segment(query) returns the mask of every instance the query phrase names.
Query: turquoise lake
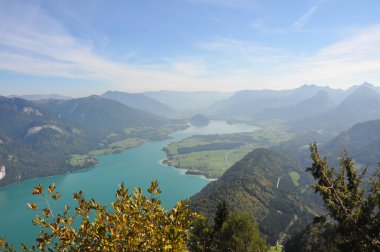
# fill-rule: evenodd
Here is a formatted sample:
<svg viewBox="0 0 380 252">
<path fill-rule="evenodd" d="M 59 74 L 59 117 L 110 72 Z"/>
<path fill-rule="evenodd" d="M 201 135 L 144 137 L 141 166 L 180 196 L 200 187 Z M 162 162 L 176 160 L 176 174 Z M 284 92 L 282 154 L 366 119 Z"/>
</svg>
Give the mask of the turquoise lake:
<svg viewBox="0 0 380 252">
<path fill-rule="evenodd" d="M 189 176 L 184 174 L 184 170 L 176 169 L 160 163 L 165 158 L 165 154 L 162 150 L 163 147 L 172 142 L 194 135 L 222 134 L 244 132 L 252 132 L 258 128 L 243 124 L 228 124 L 223 121 L 211 121 L 209 125 L 202 127 L 191 126 L 185 130 L 173 133 L 169 139 L 162 141 L 148 142 L 136 148 L 129 149 L 121 153 L 97 157 L 100 162 L 97 166 L 73 173 L 30 180 L 8 186 L 0 189 L 0 236 L 5 236 L 10 243 L 17 244 L 21 241 L 29 244 L 33 242 L 37 234 L 37 230 L 31 222 L 37 212 L 27 209 L 26 202 L 37 202 L 42 207 L 46 207 L 41 199 L 31 194 L 34 186 L 42 183 L 45 187 L 54 182 L 58 185 L 56 190 L 63 194 L 59 204 L 52 202 L 52 208 L 57 212 L 62 212 L 64 203 L 76 207 L 71 195 L 80 190 L 84 191 L 87 199 L 94 198 L 104 204 L 114 201 L 114 195 L 118 184 L 123 181 L 130 190 L 139 186 L 145 190 L 153 179 L 158 179 L 162 193 L 159 197 L 166 208 L 171 208 L 179 200 L 187 198 L 200 191 L 209 181 L 200 176 Z"/>
</svg>

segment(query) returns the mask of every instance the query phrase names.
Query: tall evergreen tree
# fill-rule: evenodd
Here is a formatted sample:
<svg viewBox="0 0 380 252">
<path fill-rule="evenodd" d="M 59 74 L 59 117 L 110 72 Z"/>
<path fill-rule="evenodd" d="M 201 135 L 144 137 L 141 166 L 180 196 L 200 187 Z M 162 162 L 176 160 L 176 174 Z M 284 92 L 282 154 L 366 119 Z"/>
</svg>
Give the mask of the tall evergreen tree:
<svg viewBox="0 0 380 252">
<path fill-rule="evenodd" d="M 227 204 L 225 200 L 223 200 L 218 204 L 216 213 L 214 219 L 214 232 L 219 232 L 221 229 L 223 225 L 223 224 L 227 219 L 229 215 L 229 212 Z"/>
<path fill-rule="evenodd" d="M 337 231 L 340 235 L 337 242 L 340 248 L 345 251 L 380 251 L 380 171 L 373 177 L 370 190 L 366 191 L 363 187 L 362 182 L 362 178 L 365 174 L 358 175 L 354 167 L 352 158 L 345 153 L 340 159 L 338 171 L 328 166 L 326 158 L 321 158 L 318 150 L 317 143 L 310 144 L 311 158 L 314 164 L 306 170 L 312 174 L 316 181 L 314 184 L 315 191 L 321 195 L 332 219 L 335 220 Z"/>
</svg>

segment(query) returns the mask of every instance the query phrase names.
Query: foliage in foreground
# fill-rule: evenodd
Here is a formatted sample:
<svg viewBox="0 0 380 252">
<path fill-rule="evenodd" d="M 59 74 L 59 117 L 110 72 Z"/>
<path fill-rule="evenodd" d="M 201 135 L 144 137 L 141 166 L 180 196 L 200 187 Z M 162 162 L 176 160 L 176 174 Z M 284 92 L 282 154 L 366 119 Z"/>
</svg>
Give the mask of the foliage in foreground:
<svg viewBox="0 0 380 252">
<path fill-rule="evenodd" d="M 87 201 L 82 192 L 74 193 L 74 199 L 77 203 L 77 207 L 72 212 L 69 206 L 65 206 L 65 210 L 61 213 L 55 215 L 49 205 L 49 199 L 58 200 L 62 194 L 55 192 L 54 182 L 44 193 L 42 184 L 34 188 L 33 194 L 40 195 L 46 200 L 47 208 L 41 209 L 34 203 L 27 203 L 31 209 L 42 212 L 32 222 L 40 228 L 40 232 L 36 240 L 37 244 L 31 247 L 21 244 L 24 251 L 34 251 L 38 250 L 47 251 L 183 251 L 187 242 L 192 218 L 197 216 L 189 211 L 188 201 L 181 201 L 170 211 L 165 211 L 156 195 L 161 192 L 156 181 L 152 181 L 148 191 L 151 197 L 144 196 L 140 188 L 135 189 L 131 195 L 122 183 L 116 193 L 116 201 L 112 203 L 112 211 L 107 210 L 107 206 L 101 204 L 92 199 Z M 0 238 L 0 248 L 6 251 L 14 251 L 13 246 L 9 245 L 5 240 Z"/>
<path fill-rule="evenodd" d="M 316 181 L 313 186 L 316 192 L 322 196 L 326 207 L 333 222 L 325 225 L 317 224 L 313 226 L 309 227 L 296 237 L 297 241 L 291 241 L 287 248 L 293 251 L 320 251 L 313 249 L 320 247 L 322 241 L 326 243 L 326 246 L 343 251 L 380 251 L 380 174 L 379 172 L 373 176 L 369 190 L 364 190 L 365 186 L 362 182 L 362 178 L 365 173 L 358 175 L 353 165 L 353 160 L 345 153 L 340 159 L 339 171 L 329 167 L 325 158 L 321 158 L 316 143 L 310 145 L 311 156 L 313 163 L 311 167 L 307 169 L 313 176 Z M 334 240 L 326 241 L 323 240 L 329 232 L 329 237 L 334 236 Z M 302 241 L 306 238 L 305 234 L 310 236 L 302 248 Z M 320 217 L 319 222 L 325 222 L 327 217 Z M 311 235 L 318 239 L 310 239 Z"/>
<path fill-rule="evenodd" d="M 268 247 L 265 240 L 258 229 L 257 225 L 248 212 L 237 212 L 229 213 L 226 203 L 224 202 L 219 203 L 217 211 L 214 218 L 214 225 L 209 225 L 205 217 L 199 219 L 195 222 L 193 230 L 192 230 L 189 242 L 189 247 L 190 251 L 201 252 L 234 251 L 238 252 L 242 251 L 249 252 L 267 251 Z"/>
</svg>

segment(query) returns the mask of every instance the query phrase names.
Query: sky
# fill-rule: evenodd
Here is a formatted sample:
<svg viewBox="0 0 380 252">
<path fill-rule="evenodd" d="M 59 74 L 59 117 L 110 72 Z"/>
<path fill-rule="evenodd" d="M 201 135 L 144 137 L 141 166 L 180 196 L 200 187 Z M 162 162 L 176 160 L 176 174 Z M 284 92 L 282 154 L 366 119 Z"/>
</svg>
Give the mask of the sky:
<svg viewBox="0 0 380 252">
<path fill-rule="evenodd" d="M 0 0 L 0 95 L 43 94 L 56 93 L 76 97 L 102 93 L 108 90 L 135 92 L 166 90 L 184 91 L 207 90 L 229 92 L 251 89 L 290 89 L 306 84 L 313 84 L 343 89 L 366 81 L 375 85 L 380 85 L 380 0 L 162 0 Z"/>
</svg>

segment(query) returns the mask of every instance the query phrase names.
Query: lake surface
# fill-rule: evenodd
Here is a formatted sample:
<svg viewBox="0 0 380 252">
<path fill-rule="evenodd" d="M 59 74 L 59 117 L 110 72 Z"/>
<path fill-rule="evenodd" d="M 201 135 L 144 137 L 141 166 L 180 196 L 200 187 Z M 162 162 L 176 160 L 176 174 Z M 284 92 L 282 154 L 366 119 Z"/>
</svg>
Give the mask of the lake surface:
<svg viewBox="0 0 380 252">
<path fill-rule="evenodd" d="M 53 212 L 62 212 L 65 203 L 75 208 L 72 194 L 80 190 L 84 191 L 87 199 L 94 198 L 104 204 L 114 201 L 114 197 L 118 184 L 123 181 L 130 190 L 139 186 L 145 190 L 153 179 L 158 179 L 162 193 L 159 197 L 166 208 L 171 208 L 180 200 L 191 196 L 201 190 L 209 181 L 202 177 L 184 175 L 184 171 L 161 164 L 161 160 L 165 159 L 165 154 L 161 149 L 169 143 L 194 135 L 222 134 L 244 132 L 252 132 L 258 128 L 243 124 L 228 124 L 223 121 L 212 121 L 207 126 L 201 127 L 191 126 L 185 130 L 173 133 L 170 139 L 162 141 L 148 142 L 140 146 L 121 153 L 97 157 L 100 162 L 97 166 L 78 172 L 50 177 L 30 180 L 11 185 L 0 189 L 0 236 L 5 236 L 10 242 L 15 244 L 19 242 L 32 243 L 37 233 L 37 229 L 31 223 L 37 212 L 27 209 L 26 202 L 37 202 L 41 208 L 46 206 L 40 198 L 31 194 L 33 187 L 42 184 L 46 187 L 54 181 L 58 191 L 62 193 L 62 197 L 58 204 L 52 203 Z"/>
</svg>

